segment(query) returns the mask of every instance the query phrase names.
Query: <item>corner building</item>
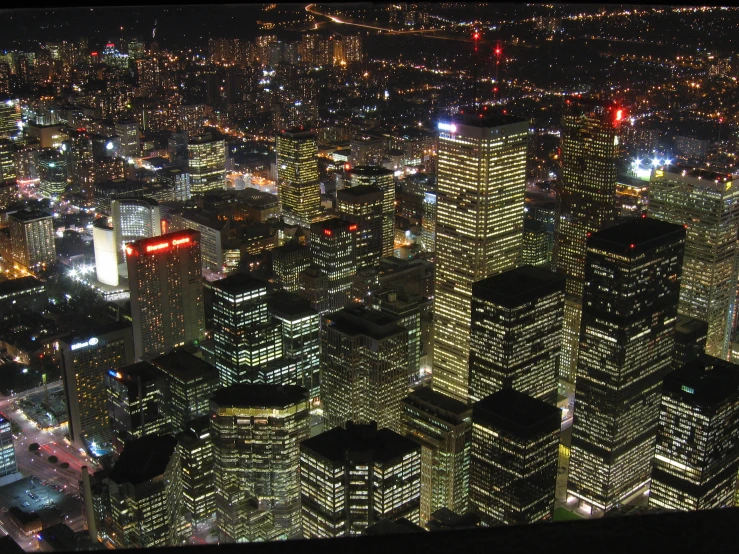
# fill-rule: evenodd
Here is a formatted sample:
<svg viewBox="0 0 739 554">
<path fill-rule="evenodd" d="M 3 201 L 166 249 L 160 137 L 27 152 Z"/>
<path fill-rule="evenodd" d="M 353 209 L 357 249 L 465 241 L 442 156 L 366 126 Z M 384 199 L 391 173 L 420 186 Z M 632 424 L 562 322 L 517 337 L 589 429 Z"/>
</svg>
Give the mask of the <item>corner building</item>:
<svg viewBox="0 0 739 554">
<path fill-rule="evenodd" d="M 452 122 L 439 124 L 437 196 L 435 314 L 435 339 L 433 385 L 435 389 L 465 402 L 468 394 L 468 364 L 472 283 L 513 268 L 520 264 L 523 246 L 524 200 L 528 134 L 528 123 L 509 116 L 495 115 L 480 117 L 474 116 L 460 116 Z"/>
<path fill-rule="evenodd" d="M 594 234 L 589 238 L 577 381 L 577 398 L 573 421 L 568 493 L 587 505 L 607 512 L 649 483 L 657 429 L 662 381 L 671 368 L 685 237 L 684 227 L 652 219 L 637 219 Z"/>
</svg>

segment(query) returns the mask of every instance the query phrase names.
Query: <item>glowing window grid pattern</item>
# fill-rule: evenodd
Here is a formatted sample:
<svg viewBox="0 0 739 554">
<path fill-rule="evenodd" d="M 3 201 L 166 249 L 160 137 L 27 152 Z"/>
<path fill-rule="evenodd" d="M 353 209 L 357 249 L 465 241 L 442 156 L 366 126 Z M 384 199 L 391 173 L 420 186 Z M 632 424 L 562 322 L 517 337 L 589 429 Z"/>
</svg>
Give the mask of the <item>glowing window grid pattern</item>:
<svg viewBox="0 0 739 554">
<path fill-rule="evenodd" d="M 276 152 L 278 195 L 281 212 L 288 222 L 308 228 L 321 212 L 320 195 L 320 184 L 318 168 L 318 154 L 316 136 L 308 132 L 284 132 L 277 135 L 276 142 Z"/>
<path fill-rule="evenodd" d="M 193 139 L 188 143 L 189 169 L 191 181 L 190 188 L 192 195 L 198 195 L 211 190 L 221 190 L 225 189 L 226 161 L 226 151 L 224 139 L 206 139 Z"/>
<path fill-rule="evenodd" d="M 353 168 L 350 175 L 349 186 L 353 187 L 365 185 L 379 188 L 382 192 L 382 211 L 383 215 L 382 230 L 382 257 L 393 257 L 394 247 L 395 205 L 395 184 L 393 172 L 383 168 L 371 166 L 358 166 Z"/>
</svg>

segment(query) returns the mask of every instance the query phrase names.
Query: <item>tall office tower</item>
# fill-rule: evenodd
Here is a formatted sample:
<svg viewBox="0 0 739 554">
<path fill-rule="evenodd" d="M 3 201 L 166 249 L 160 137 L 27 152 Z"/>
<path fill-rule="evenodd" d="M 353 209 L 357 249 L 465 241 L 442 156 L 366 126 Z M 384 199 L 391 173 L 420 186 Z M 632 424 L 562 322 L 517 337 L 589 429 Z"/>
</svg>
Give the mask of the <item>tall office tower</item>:
<svg viewBox="0 0 739 554">
<path fill-rule="evenodd" d="M 137 358 L 149 359 L 164 354 L 177 347 L 201 339 L 204 334 L 204 319 L 203 286 L 201 269 L 200 236 L 198 232 L 188 230 L 136 241 L 126 246 L 135 352 Z"/>
<path fill-rule="evenodd" d="M 341 309 L 349 304 L 352 284 L 356 271 L 355 236 L 358 230 L 358 224 L 337 218 L 331 219 L 311 224 L 310 246 L 311 250 L 312 264 L 326 276 L 328 283 L 326 305 L 319 308 L 320 313 Z"/>
<path fill-rule="evenodd" d="M 472 285 L 470 352 L 469 359 L 469 394 L 472 401 L 478 401 L 500 390 L 511 388 L 553 405 L 557 403 L 557 381 L 563 321 L 565 278 L 547 270 L 529 265 L 524 265 L 477 282 Z"/>
<path fill-rule="evenodd" d="M 191 192 L 190 173 L 179 168 L 171 167 L 162 169 L 158 173 L 157 177 L 159 183 L 168 190 L 172 191 L 173 200 L 179 202 L 185 202 L 191 198 Z"/>
<path fill-rule="evenodd" d="M 244 274 L 238 273 L 212 283 L 215 331 L 213 335 L 215 352 L 215 364 L 219 374 L 221 387 L 252 381 L 251 375 L 259 368 L 280 360 L 283 354 L 283 349 L 280 324 L 270 316 L 267 306 L 267 284 Z"/>
<path fill-rule="evenodd" d="M 301 443 L 300 448 L 300 473 L 303 537 L 308 538 L 331 538 L 361 534 L 367 527 L 383 519 L 394 521 L 404 518 L 418 525 L 421 482 L 421 446 L 389 429 L 381 428 L 374 422 L 364 425 L 349 423 L 346 429 L 338 428 L 322 433 Z"/>
<path fill-rule="evenodd" d="M 295 241 L 289 243 L 272 250 L 272 259 L 273 271 L 278 281 L 284 289 L 290 292 L 297 292 L 299 289 L 299 274 L 310 266 L 310 248 Z"/>
<path fill-rule="evenodd" d="M 708 325 L 705 321 L 678 314 L 675 331 L 675 347 L 673 351 L 673 357 L 672 369 L 679 369 L 705 352 L 708 330 Z"/>
<path fill-rule="evenodd" d="M 371 307 L 390 318 L 397 319 L 399 324 L 408 331 L 408 349 L 407 376 L 412 383 L 419 377 L 422 336 L 421 323 L 423 310 L 430 307 L 430 302 L 419 295 L 400 292 L 394 290 L 382 289 L 373 295 Z"/>
<path fill-rule="evenodd" d="M 685 237 L 684 227 L 652 219 L 636 219 L 593 234 L 588 240 L 588 244 L 577 382 L 577 402 L 574 416 L 569 475 L 568 492 L 583 503 L 604 511 L 609 511 L 649 482 L 658 421 L 661 382 L 671 367 Z"/>
<path fill-rule="evenodd" d="M 99 282 L 116 288 L 119 284 L 118 259 L 118 253 L 120 246 L 116 241 L 115 230 L 106 217 L 97 218 L 93 223 L 93 242 L 95 258 L 96 277 Z"/>
<path fill-rule="evenodd" d="M 189 161 L 188 165 L 191 182 L 190 186 L 192 195 L 201 195 L 210 190 L 225 190 L 226 160 L 225 140 L 221 138 L 215 138 L 211 135 L 206 135 L 191 137 L 187 146 Z"/>
<path fill-rule="evenodd" d="M 664 380 L 649 502 L 650 506 L 680 510 L 703 510 L 734 506 L 739 466 L 739 368 L 734 364 L 706 355 L 702 355 L 668 375 Z"/>
<path fill-rule="evenodd" d="M 12 181 L 17 177 L 15 165 L 15 147 L 13 142 L 8 139 L 0 139 L 0 182 Z"/>
<path fill-rule="evenodd" d="M 103 502 L 109 506 L 109 527 L 107 535 L 116 548 L 145 548 L 161 546 L 177 546 L 183 543 L 185 528 L 182 515 L 182 485 L 180 459 L 176 449 L 177 440 L 170 435 L 158 436 L 148 436 L 129 442 L 107 477 L 103 481 Z"/>
<path fill-rule="evenodd" d="M 177 447 L 180 457 L 182 469 L 183 501 L 184 507 L 190 514 L 192 521 L 196 524 L 211 519 L 215 514 L 215 484 L 213 452 L 213 444 L 210 433 L 210 419 L 208 415 L 188 422 L 185 429 L 178 437 L 178 443 Z"/>
<path fill-rule="evenodd" d="M 537 220 L 530 218 L 525 218 L 524 223 L 524 232 L 523 263 L 525 264 L 541 266 L 549 263 L 550 253 L 550 236 L 544 224 Z"/>
<path fill-rule="evenodd" d="M 120 137 L 121 143 L 120 156 L 124 158 L 137 158 L 140 154 L 140 141 L 138 123 L 134 120 L 124 120 L 114 123 L 114 134 Z"/>
<path fill-rule="evenodd" d="M 355 187 L 363 185 L 373 186 L 378 188 L 383 192 L 382 201 L 382 211 L 383 215 L 382 232 L 382 257 L 392 257 L 394 250 L 395 202 L 395 184 L 393 171 L 380 167 L 359 165 L 352 168 L 349 177 L 350 187 Z"/>
<path fill-rule="evenodd" d="M 555 242 L 552 257 L 552 269 L 567 277 L 564 338 L 562 351 L 561 378 L 574 383 L 576 375 L 585 268 L 587 234 L 598 231 L 613 223 L 616 217 L 615 207 L 617 170 L 616 166 L 619 150 L 619 132 L 621 123 L 624 118 L 624 110 L 617 105 L 604 103 L 591 99 L 566 100 L 562 121 L 561 147 L 562 151 L 562 169 L 555 213 Z"/>
<path fill-rule="evenodd" d="M 466 400 L 468 393 L 468 363 L 472 284 L 487 277 L 513 268 L 520 264 L 523 241 L 525 174 L 528 138 L 528 123 L 509 116 L 493 115 L 484 118 L 467 117 L 452 123 L 439 123 L 437 198 L 435 313 L 435 336 L 433 385 L 435 389 L 458 399 Z"/>
<path fill-rule="evenodd" d="M 120 453 L 127 443 L 142 436 L 167 434 L 171 430 L 167 416 L 163 412 L 163 376 L 148 362 L 140 362 L 116 369 L 109 369 L 105 378 L 107 393 L 107 402 L 109 422 L 113 432 L 113 446 Z"/>
<path fill-rule="evenodd" d="M 321 396 L 326 427 L 345 427 L 347 420 L 362 423 L 376 422 L 382 428 L 387 427 L 401 433 L 401 401 L 407 395 L 408 382 L 407 369 L 408 331 L 400 326 L 398 320 L 359 306 L 355 306 L 325 315 L 322 322 L 321 341 Z"/>
<path fill-rule="evenodd" d="M 649 212 L 651 217 L 665 221 L 686 226 L 687 231 L 679 309 L 680 313 L 708 322 L 709 327 L 706 349 L 707 354 L 726 359 L 728 354 L 737 294 L 737 277 L 739 270 L 737 259 L 739 248 L 736 238 L 739 228 L 739 188 L 732 186 L 732 176 L 688 167 L 665 166 L 653 170 L 649 188 Z"/>
<path fill-rule="evenodd" d="M 9 215 L 10 244 L 13 258 L 20 265 L 30 270 L 39 270 L 56 263 L 56 250 L 54 236 L 53 218 L 51 214 L 41 211 L 23 209 Z"/>
<path fill-rule="evenodd" d="M 380 260 L 383 256 L 383 232 L 385 217 L 383 210 L 383 191 L 377 187 L 373 186 L 361 185 L 337 190 L 337 214 L 343 219 L 357 225 L 355 250 L 356 254 L 356 269 L 367 267 L 379 267 Z"/>
<path fill-rule="evenodd" d="M 9 139 L 15 136 L 19 131 L 17 123 L 21 120 L 17 102 L 7 100 L 0 102 L 0 139 Z"/>
<path fill-rule="evenodd" d="M 253 494 L 263 508 L 273 513 L 276 526 L 289 538 L 301 537 L 300 504 L 300 482 L 299 478 L 300 458 L 299 443 L 309 437 L 310 405 L 307 390 L 300 386 L 262 385 L 246 385 L 240 384 L 218 390 L 211 402 L 211 434 L 214 445 L 214 461 L 218 525 L 221 536 L 226 542 L 240 542 L 244 539 L 238 534 L 239 530 L 223 524 L 233 515 L 233 506 L 223 500 L 234 498 L 234 493 Z"/>
<path fill-rule="evenodd" d="M 406 436 L 419 443 L 422 447 L 421 458 L 420 524 L 424 526 L 430 521 L 433 513 L 444 507 L 460 514 L 468 513 L 469 505 L 470 448 L 472 432 L 472 408 L 461 402 L 435 391 L 427 386 L 416 390 L 402 401 L 403 414 L 402 419 Z"/>
<path fill-rule="evenodd" d="M 470 503 L 483 522 L 489 525 L 506 524 L 526 524 L 550 519 L 553 515 L 557 474 L 561 415 L 560 410 L 554 406 L 512 389 L 503 389 L 475 403 L 472 408 L 472 436 L 470 478 Z"/>
<path fill-rule="evenodd" d="M 287 360 L 295 361 L 298 365 L 299 385 L 309 391 L 309 397 L 312 403 L 316 404 L 320 398 L 320 315 L 312 308 L 308 300 L 292 293 L 282 292 L 273 295 L 268 301 L 269 312 L 281 324 L 283 357 Z"/>
<path fill-rule="evenodd" d="M 116 234 L 116 248 L 125 255 L 125 245 L 138 240 L 159 236 L 162 232 L 161 213 L 159 203 L 155 200 L 148 198 L 118 198 L 111 201 L 111 212 L 113 227 Z"/>
<path fill-rule="evenodd" d="M 65 158 L 58 150 L 49 148 L 41 150 L 38 155 L 37 168 L 38 174 L 40 181 L 38 187 L 39 192 L 46 198 L 59 199 L 65 192 L 67 184 L 67 163 Z"/>
<path fill-rule="evenodd" d="M 164 382 L 162 399 L 165 413 L 171 423 L 173 434 L 181 433 L 186 429 L 189 422 L 209 414 L 209 399 L 219 387 L 219 376 L 215 367 L 192 354 L 186 351 L 178 350 L 154 359 L 151 363 L 162 373 Z"/>
<path fill-rule="evenodd" d="M 286 223 L 309 227 L 321 212 L 319 171 L 318 173 L 317 143 L 315 135 L 307 131 L 292 130 L 282 132 L 276 136 L 276 154 L 278 194 L 281 212 Z"/>
<path fill-rule="evenodd" d="M 8 476 L 14 475 L 18 473 L 13 440 L 13 435 L 11 427 L 11 422 L 0 415 L 0 484 L 4 484 L 8 480 Z"/>
<path fill-rule="evenodd" d="M 69 416 L 69 437 L 77 446 L 87 448 L 85 441 L 89 443 L 96 441 L 98 444 L 109 435 L 107 395 L 105 378 L 108 372 L 132 364 L 134 357 L 131 325 L 120 323 L 113 323 L 102 328 L 80 330 L 58 340 L 65 394 Z"/>
<path fill-rule="evenodd" d="M 422 221 L 421 244 L 424 251 L 432 253 L 435 252 L 436 234 L 437 208 L 437 195 L 433 192 L 425 192 L 422 207 Z"/>
</svg>

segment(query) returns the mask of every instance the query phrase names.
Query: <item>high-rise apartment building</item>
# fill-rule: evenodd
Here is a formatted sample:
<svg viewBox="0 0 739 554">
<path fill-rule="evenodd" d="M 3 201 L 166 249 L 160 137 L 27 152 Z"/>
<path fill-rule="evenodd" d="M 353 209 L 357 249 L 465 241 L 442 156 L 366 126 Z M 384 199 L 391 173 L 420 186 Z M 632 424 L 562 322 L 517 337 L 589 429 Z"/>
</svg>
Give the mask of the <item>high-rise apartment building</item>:
<svg viewBox="0 0 739 554">
<path fill-rule="evenodd" d="M 191 183 L 190 188 L 192 195 L 201 195 L 210 190 L 225 190 L 226 156 L 225 140 L 221 138 L 216 138 L 207 134 L 190 138 L 187 147 L 189 161 L 188 165 Z"/>
<path fill-rule="evenodd" d="M 321 398 L 327 428 L 344 427 L 347 421 L 362 423 L 376 422 L 382 428 L 387 427 L 401 433 L 401 401 L 406 396 L 408 385 L 407 365 L 408 331 L 399 325 L 398 321 L 379 312 L 356 306 L 328 314 L 323 318 L 321 336 Z"/>
<path fill-rule="evenodd" d="M 87 448 L 94 442 L 100 443 L 110 438 L 108 400 L 105 380 L 109 371 L 115 371 L 134 362 L 134 351 L 131 325 L 122 323 L 113 323 L 107 326 L 94 328 L 90 326 L 81 328 L 58 341 L 65 395 L 69 414 L 69 439 L 79 447 Z"/>
<path fill-rule="evenodd" d="M 360 534 L 369 526 L 383 519 L 394 521 L 404 518 L 418 525 L 420 500 L 421 446 L 389 429 L 379 429 L 376 423 L 361 425 L 349 422 L 346 429 L 336 428 L 302 442 L 300 446 L 300 472 L 303 537 L 308 538 L 330 538 Z"/>
<path fill-rule="evenodd" d="M 472 401 L 478 401 L 500 390 L 510 388 L 555 405 L 557 401 L 557 380 L 562 333 L 565 278 L 547 270 L 529 265 L 524 265 L 477 282 L 472 287 L 470 354 L 469 360 L 470 394 Z"/>
<path fill-rule="evenodd" d="M 199 232 L 187 230 L 137 241 L 126 245 L 127 261 L 136 357 L 148 359 L 167 353 L 174 348 L 202 339 L 204 330 L 203 280 L 201 271 L 200 236 Z"/>
<path fill-rule="evenodd" d="M 553 515 L 557 474 L 561 417 L 560 410 L 547 403 L 512 389 L 503 389 L 475 403 L 472 408 L 472 435 L 470 481 L 470 503 L 483 522 L 489 525 L 504 524 L 526 524 L 551 519 Z"/>
<path fill-rule="evenodd" d="M 680 510 L 703 510 L 734 506 L 739 460 L 739 368 L 734 364 L 706 355 L 701 356 L 668 375 L 664 380 L 649 502 L 651 506 Z"/>
<path fill-rule="evenodd" d="M 309 437 L 310 404 L 307 391 L 301 387 L 289 385 L 242 385 L 232 386 L 219 390 L 211 400 L 211 435 L 214 446 L 214 463 L 218 525 L 222 540 L 229 542 L 242 542 L 244 538 L 243 522 L 234 517 L 234 500 L 240 501 L 239 495 L 254 495 L 262 508 L 273 513 L 275 525 L 289 538 L 301 537 L 299 462 L 300 458 L 299 443 Z"/>
<path fill-rule="evenodd" d="M 124 158 L 134 158 L 140 156 L 140 140 L 138 124 L 135 120 L 123 120 L 115 123 L 114 128 L 115 134 L 120 137 L 121 145 L 120 156 Z"/>
<path fill-rule="evenodd" d="M 439 123 L 439 148 L 438 152 L 435 303 L 435 338 L 433 384 L 435 389 L 465 401 L 468 394 L 468 363 L 472 284 L 489 276 L 514 268 L 520 263 L 523 237 L 524 199 L 528 135 L 528 123 L 506 115 L 491 115 L 486 117 L 461 117 L 453 122 Z"/>
<path fill-rule="evenodd" d="M 13 258 L 19 265 L 32 271 L 40 270 L 56 262 L 56 250 L 54 238 L 53 216 L 47 212 L 23 209 L 9 215 L 10 244 Z"/>
<path fill-rule="evenodd" d="M 588 245 L 577 382 L 577 401 L 574 415 L 569 473 L 568 493 L 590 507 L 608 511 L 649 483 L 659 412 L 661 381 L 671 368 L 685 237 L 685 227 L 653 219 L 640 218 L 594 233 L 588 240 Z"/>
<path fill-rule="evenodd" d="M 419 522 L 423 527 L 430 520 L 433 513 L 442 508 L 446 508 L 460 514 L 468 513 L 469 505 L 470 450 L 472 429 L 472 408 L 466 404 L 435 391 L 427 386 L 416 390 L 402 401 L 402 419 L 405 435 L 421 445 L 421 485 Z"/>
<path fill-rule="evenodd" d="M 349 304 L 352 284 L 357 269 L 355 248 L 358 225 L 337 217 L 311 224 L 310 248 L 313 266 L 327 277 L 327 287 L 325 305 L 316 308 L 322 313 L 329 311 L 342 309 Z"/>
<path fill-rule="evenodd" d="M 379 267 L 380 259 L 384 256 L 383 247 L 385 216 L 383 210 L 383 191 L 377 187 L 366 185 L 359 185 L 354 187 L 346 188 L 337 191 L 337 213 L 343 219 L 357 225 L 355 250 L 356 254 L 356 269 L 367 267 Z"/>
<path fill-rule="evenodd" d="M 183 432 L 179 435 L 177 448 L 179 453 L 182 470 L 183 500 L 184 507 L 189 513 L 194 523 L 200 523 L 211 519 L 215 514 L 215 484 L 213 450 L 213 444 L 210 433 L 210 416 L 205 416 L 188 422 Z"/>
<path fill-rule="evenodd" d="M 689 167 L 666 166 L 653 169 L 649 189 L 649 213 L 651 217 L 686 226 L 686 240 L 679 308 L 680 313 L 705 321 L 709 324 L 706 353 L 725 359 L 728 355 L 737 294 L 738 259 L 739 245 L 736 239 L 739 228 L 739 188 L 732 186 L 733 176 Z"/>
<path fill-rule="evenodd" d="M 552 257 L 552 269 L 567 277 L 565 316 L 565 329 L 562 352 L 561 378 L 574 383 L 576 374 L 585 267 L 587 235 L 600 230 L 614 222 L 616 217 L 615 207 L 617 170 L 616 166 L 619 150 L 619 133 L 625 110 L 616 104 L 606 103 L 593 99 L 567 99 L 565 103 L 562 119 L 561 149 L 562 153 L 562 169 L 555 213 L 555 242 Z"/>
<path fill-rule="evenodd" d="M 350 188 L 361 186 L 372 186 L 378 188 L 382 191 L 382 257 L 393 257 L 394 247 L 395 207 L 395 183 L 393 171 L 382 167 L 366 165 L 358 165 L 350 170 L 349 177 L 349 184 Z"/>
<path fill-rule="evenodd" d="M 315 135 L 308 131 L 292 130 L 278 134 L 276 140 L 276 153 L 278 194 L 281 212 L 286 222 L 304 227 L 309 227 L 321 212 L 319 171 L 318 173 L 317 143 Z"/>
</svg>

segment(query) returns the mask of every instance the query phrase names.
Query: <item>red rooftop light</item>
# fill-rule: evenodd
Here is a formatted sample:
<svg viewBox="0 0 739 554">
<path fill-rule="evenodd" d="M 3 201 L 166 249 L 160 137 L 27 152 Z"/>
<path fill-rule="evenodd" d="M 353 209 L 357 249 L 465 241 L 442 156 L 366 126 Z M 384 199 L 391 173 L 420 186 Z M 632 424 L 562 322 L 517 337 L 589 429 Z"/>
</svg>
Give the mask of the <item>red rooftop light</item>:
<svg viewBox="0 0 739 554">
<path fill-rule="evenodd" d="M 358 228 L 357 224 L 350 224 L 348 228 L 349 231 L 356 231 Z"/>
<path fill-rule="evenodd" d="M 332 230 L 328 229 L 324 229 L 323 231 L 325 236 L 332 236 Z"/>
</svg>

